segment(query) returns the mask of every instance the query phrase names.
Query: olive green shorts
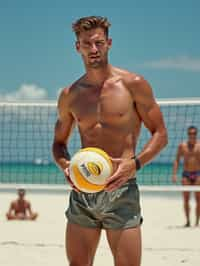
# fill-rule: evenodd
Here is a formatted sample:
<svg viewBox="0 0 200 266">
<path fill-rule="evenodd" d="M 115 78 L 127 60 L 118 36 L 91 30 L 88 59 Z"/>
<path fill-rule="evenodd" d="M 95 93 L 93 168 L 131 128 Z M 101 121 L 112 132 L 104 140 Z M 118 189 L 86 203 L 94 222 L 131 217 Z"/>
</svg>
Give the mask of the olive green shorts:
<svg viewBox="0 0 200 266">
<path fill-rule="evenodd" d="M 142 222 L 141 212 L 140 205 L 139 192 L 137 184 L 135 178 L 132 178 L 118 189 L 112 192 L 103 191 L 96 193 L 91 193 L 77 192 L 73 190 L 71 191 L 70 198 L 69 206 L 66 212 L 66 217 L 68 218 L 68 222 L 78 224 L 84 227 L 98 228 L 109 229 L 124 229 L 139 226 Z"/>
</svg>

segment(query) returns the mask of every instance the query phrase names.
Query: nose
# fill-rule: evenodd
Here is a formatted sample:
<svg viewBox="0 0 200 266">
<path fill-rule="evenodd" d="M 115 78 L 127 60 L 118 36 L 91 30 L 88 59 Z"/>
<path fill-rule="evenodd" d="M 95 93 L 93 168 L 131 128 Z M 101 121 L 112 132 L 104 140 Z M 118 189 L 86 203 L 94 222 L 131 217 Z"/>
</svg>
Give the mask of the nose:
<svg viewBox="0 0 200 266">
<path fill-rule="evenodd" d="M 97 47 L 95 43 L 94 42 L 91 46 L 91 51 L 92 53 L 96 53 L 98 51 Z"/>
</svg>

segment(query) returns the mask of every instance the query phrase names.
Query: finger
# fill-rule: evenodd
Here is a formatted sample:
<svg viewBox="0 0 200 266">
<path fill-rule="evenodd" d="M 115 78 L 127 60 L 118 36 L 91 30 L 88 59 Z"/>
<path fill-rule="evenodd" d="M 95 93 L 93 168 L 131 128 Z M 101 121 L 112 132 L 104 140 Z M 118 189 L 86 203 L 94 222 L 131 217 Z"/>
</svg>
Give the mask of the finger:
<svg viewBox="0 0 200 266">
<path fill-rule="evenodd" d="M 111 161 L 114 163 L 121 163 L 122 161 L 122 159 L 120 158 L 116 158 L 110 157 Z"/>
<path fill-rule="evenodd" d="M 118 180 L 112 183 L 107 186 L 106 185 L 105 191 L 110 192 L 111 192 L 119 188 L 119 186 L 120 188 L 124 181 L 122 180 L 124 179 L 119 179 L 121 180 Z"/>
<path fill-rule="evenodd" d="M 114 174 L 107 179 L 106 184 L 106 185 L 113 182 L 115 180 L 121 178 L 120 169 L 119 167 Z"/>
<path fill-rule="evenodd" d="M 122 175 L 118 176 L 117 180 L 116 177 L 113 181 L 106 184 L 106 188 L 113 186 L 115 186 L 115 184 L 117 184 L 121 181 L 119 180 L 123 180 L 124 176 L 120 176 Z"/>
</svg>

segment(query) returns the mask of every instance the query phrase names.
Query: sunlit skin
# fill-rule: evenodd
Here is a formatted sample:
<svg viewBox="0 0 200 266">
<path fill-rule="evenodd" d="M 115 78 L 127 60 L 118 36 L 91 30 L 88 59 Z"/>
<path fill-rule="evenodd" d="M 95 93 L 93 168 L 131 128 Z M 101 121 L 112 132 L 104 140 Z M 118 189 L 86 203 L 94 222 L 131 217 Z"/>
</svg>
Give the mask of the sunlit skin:
<svg viewBox="0 0 200 266">
<path fill-rule="evenodd" d="M 153 95 L 151 87 L 144 78 L 136 74 L 113 66 L 108 63 L 108 52 L 112 44 L 112 40 L 106 36 L 102 28 L 97 28 L 90 30 L 81 32 L 76 43 L 76 48 L 82 57 L 86 71 L 84 75 L 70 86 L 64 89 L 61 94 L 58 101 L 58 112 L 59 116 L 55 128 L 55 134 L 53 148 L 53 154 L 56 162 L 63 171 L 67 177 L 69 174 L 68 168 L 70 162 L 66 159 L 65 152 L 65 148 L 72 130 L 76 124 L 80 134 L 82 147 L 98 147 L 104 150 L 111 156 L 115 170 L 112 176 L 108 178 L 105 190 L 110 192 L 115 190 L 135 176 L 136 171 L 135 161 L 130 158 L 134 155 L 137 142 L 140 133 L 141 123 L 143 122 L 152 135 L 149 141 L 138 156 L 142 165 L 150 161 L 167 144 L 167 135 L 162 115 Z M 68 223 L 66 231 L 66 252 L 70 265 L 92 265 L 95 253 L 100 237 L 101 229 L 97 228 L 85 228 L 75 224 Z M 115 230 L 106 230 L 107 237 L 115 262 L 115 266 L 139 266 L 141 262 L 141 235 L 140 226 L 134 228 Z"/>
<path fill-rule="evenodd" d="M 108 65 L 108 56 L 107 58 L 109 48 L 111 47 L 112 41 L 110 38 L 106 38 L 105 34 L 100 27 L 96 29 L 93 29 L 89 31 L 84 32 L 84 34 L 80 33 L 79 37 L 76 43 L 76 47 L 77 51 L 81 54 L 84 64 L 87 70 L 93 70 L 102 69 Z"/>
<path fill-rule="evenodd" d="M 183 159 L 183 170 L 191 172 L 198 171 L 200 171 L 200 142 L 197 138 L 197 130 L 195 129 L 192 129 L 188 130 L 188 138 L 187 142 L 180 143 L 178 147 L 176 158 L 175 162 L 174 160 L 173 171 L 172 181 L 177 183 L 177 172 L 179 165 L 180 159 Z M 186 191 L 184 193 L 183 191 L 184 210 L 186 218 L 186 226 L 190 226 L 190 207 L 189 203 L 190 199 L 190 192 Z M 197 226 L 199 225 L 200 213 L 200 192 L 195 192 L 196 208 L 196 221 L 195 225 Z M 192 182 L 185 177 L 182 178 L 182 184 L 185 185 L 195 185 L 199 186 L 200 184 L 200 176 L 197 176 L 194 182 Z"/>
<path fill-rule="evenodd" d="M 14 201 L 11 202 L 8 213 L 6 215 L 7 219 L 10 220 L 34 220 L 37 218 L 38 214 L 33 212 L 29 201 L 25 200 L 25 191 L 23 190 L 19 190 L 18 193 L 18 198 Z"/>
</svg>

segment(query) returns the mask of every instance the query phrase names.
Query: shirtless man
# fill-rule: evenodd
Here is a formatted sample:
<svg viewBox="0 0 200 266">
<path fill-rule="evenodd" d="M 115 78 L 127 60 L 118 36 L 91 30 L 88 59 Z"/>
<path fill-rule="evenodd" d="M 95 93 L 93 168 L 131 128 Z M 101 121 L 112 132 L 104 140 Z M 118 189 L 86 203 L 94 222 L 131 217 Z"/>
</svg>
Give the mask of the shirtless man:
<svg viewBox="0 0 200 266">
<path fill-rule="evenodd" d="M 19 189 L 18 190 L 18 199 L 12 202 L 11 202 L 9 210 L 6 216 L 8 220 L 34 220 L 37 218 L 38 214 L 33 212 L 32 211 L 30 202 L 24 199 L 25 195 L 25 189 L 21 188 Z"/>
<path fill-rule="evenodd" d="M 87 72 L 71 85 L 62 91 L 58 101 L 58 118 L 55 128 L 55 134 L 53 146 L 53 153 L 56 163 L 64 171 L 66 178 L 69 173 L 68 169 L 70 161 L 66 159 L 67 150 L 66 146 L 72 129 L 77 125 L 80 133 L 82 147 L 98 147 L 106 151 L 111 157 L 116 170 L 107 181 L 106 190 L 94 194 L 79 192 L 73 189 L 70 195 L 69 209 L 65 212 L 68 219 L 66 230 L 66 253 L 70 266 L 93 266 L 93 261 L 100 237 L 101 230 L 105 229 L 107 238 L 116 266 L 139 266 L 141 262 L 141 234 L 140 225 L 142 220 L 140 211 L 139 198 L 139 193 L 135 178 L 136 170 L 142 167 L 161 151 L 167 143 L 167 134 L 162 115 L 153 95 L 151 87 L 145 79 L 138 75 L 113 66 L 108 63 L 108 52 L 111 47 L 112 42 L 108 34 L 110 24 L 106 18 L 93 16 L 79 19 L 73 25 L 73 29 L 76 35 L 76 49 L 81 55 Z M 142 122 L 148 128 L 152 135 L 142 151 L 135 157 L 135 150 Z"/>
<path fill-rule="evenodd" d="M 173 182 L 177 182 L 177 171 L 179 166 L 179 162 L 181 158 L 182 157 L 184 161 L 183 162 L 182 185 L 200 185 L 200 143 L 197 139 L 197 135 L 198 131 L 196 127 L 192 126 L 191 125 L 188 129 L 188 141 L 183 143 L 179 144 L 177 152 L 176 160 L 174 161 L 173 170 L 173 176 L 172 178 Z M 185 226 L 187 227 L 190 226 L 190 208 L 189 204 L 190 196 L 190 192 L 188 191 L 184 191 L 183 194 L 184 205 L 184 209 L 186 217 L 186 222 Z M 199 224 L 200 214 L 200 192 L 195 192 L 196 206 L 196 226 L 200 225 Z"/>
</svg>

